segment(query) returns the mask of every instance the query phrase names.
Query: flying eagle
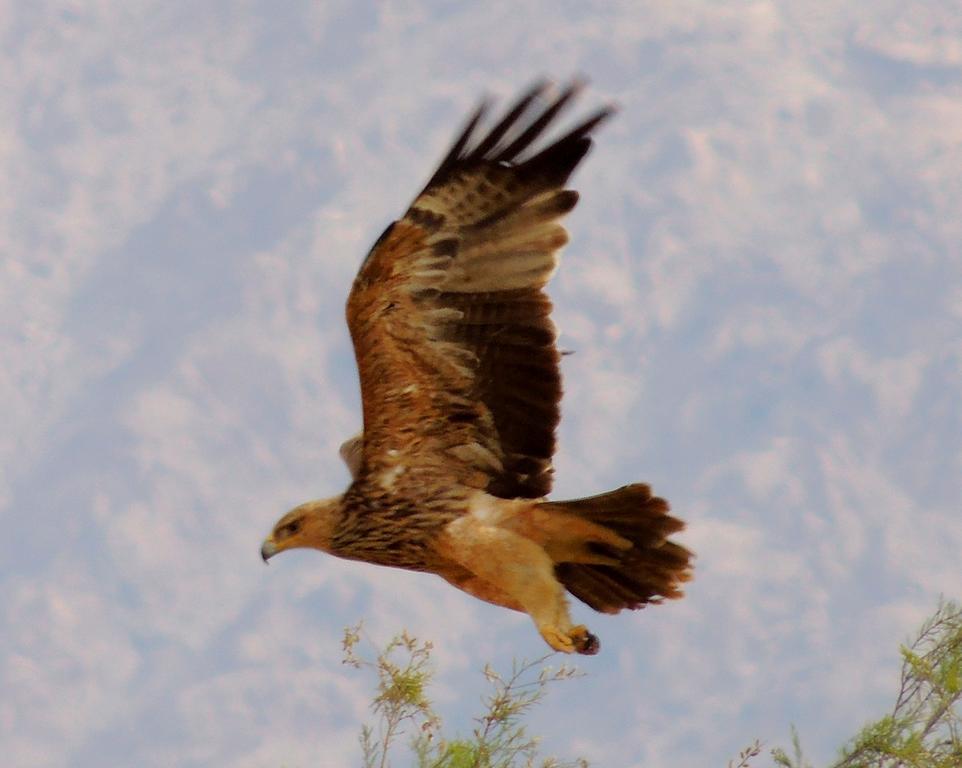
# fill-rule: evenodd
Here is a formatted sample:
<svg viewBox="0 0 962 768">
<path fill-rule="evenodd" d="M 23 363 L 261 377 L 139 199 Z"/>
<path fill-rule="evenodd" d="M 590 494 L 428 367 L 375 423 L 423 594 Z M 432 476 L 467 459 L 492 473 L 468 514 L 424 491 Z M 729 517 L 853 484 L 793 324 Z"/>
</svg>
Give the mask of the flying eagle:
<svg viewBox="0 0 962 768">
<path fill-rule="evenodd" d="M 580 88 L 576 82 L 550 100 L 546 82 L 528 90 L 486 134 L 477 135 L 488 106 L 482 103 L 404 216 L 387 227 L 362 263 L 347 301 L 346 316 L 358 365 L 363 407 L 363 432 L 340 449 L 354 479 L 344 494 L 300 505 L 279 519 L 261 548 L 264 560 L 287 549 L 306 546 L 344 558 L 436 574 L 476 598 L 529 614 L 545 641 L 555 650 L 591 654 L 599 650 L 598 638 L 570 619 L 565 590 L 599 612 L 614 613 L 681 596 L 681 584 L 690 578 L 690 551 L 667 538 L 685 526 L 645 484 L 633 484 L 599 495 L 571 501 L 549 501 L 561 392 L 557 336 L 545 287 L 568 236 L 561 222 L 579 198 L 565 183 L 591 147 L 591 134 L 613 111 L 605 106 L 549 145 L 538 140 Z"/>
</svg>

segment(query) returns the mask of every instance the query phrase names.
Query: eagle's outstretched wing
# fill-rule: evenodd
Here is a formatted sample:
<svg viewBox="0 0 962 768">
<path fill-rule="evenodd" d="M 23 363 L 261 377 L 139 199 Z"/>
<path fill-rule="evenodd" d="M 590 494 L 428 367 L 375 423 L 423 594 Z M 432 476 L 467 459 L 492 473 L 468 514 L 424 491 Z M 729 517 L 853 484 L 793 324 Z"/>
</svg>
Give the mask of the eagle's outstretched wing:
<svg viewBox="0 0 962 768">
<path fill-rule="evenodd" d="M 556 266 L 556 252 L 568 239 L 560 220 L 577 204 L 577 192 L 562 188 L 591 145 L 590 134 L 612 111 L 604 107 L 550 145 L 538 149 L 537 140 L 579 89 L 572 84 L 546 105 L 547 84 L 537 84 L 512 106 L 504 118 L 480 140 L 474 135 L 487 109 L 482 103 L 404 217 L 390 225 L 371 250 L 357 276 L 347 304 L 347 317 L 360 373 L 364 426 L 360 472 L 374 472 L 396 463 L 447 462 L 459 481 L 502 497 L 541 497 L 550 490 L 561 389 L 555 327 L 550 319 L 551 303 L 543 288 Z"/>
</svg>

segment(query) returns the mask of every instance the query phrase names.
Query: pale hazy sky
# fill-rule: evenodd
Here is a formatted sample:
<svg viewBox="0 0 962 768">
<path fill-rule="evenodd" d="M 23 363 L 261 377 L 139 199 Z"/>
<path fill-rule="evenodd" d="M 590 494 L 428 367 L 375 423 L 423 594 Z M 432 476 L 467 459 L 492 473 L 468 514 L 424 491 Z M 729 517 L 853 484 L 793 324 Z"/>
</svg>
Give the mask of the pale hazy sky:
<svg viewBox="0 0 962 768">
<path fill-rule="evenodd" d="M 341 312 L 352 277 L 370 243 L 420 188 L 466 113 L 484 92 L 506 100 L 539 75 L 590 77 L 581 111 L 613 100 L 622 108 L 573 182 L 583 200 L 569 220 L 572 238 L 552 287 L 567 357 L 556 496 L 584 495 L 635 480 L 650 481 L 690 525 L 683 538 L 698 554 L 696 578 L 683 602 L 612 618 L 574 609 L 602 638 L 602 655 L 578 661 L 587 676 L 555 690 L 534 719 L 549 751 L 606 766 L 719 767 L 754 738 L 785 744 L 793 722 L 816 763 L 890 703 L 896 684 L 899 645 L 944 595 L 962 594 L 962 15 L 955 0 L 659 2 L 6 2 L 0 2 L 0 501 L 0 738 L 6 766 L 88 768 L 107 766 L 355 766 L 369 683 L 339 664 L 341 628 L 362 618 L 378 641 L 405 627 L 435 642 L 441 707 L 465 731 L 483 688 L 480 667 L 543 654 L 543 644 L 527 618 L 481 604 L 433 578 L 292 552 L 263 567 L 258 543 L 280 513 L 299 501 L 340 491 L 348 480 L 335 449 L 360 423 L 354 364 Z"/>
</svg>

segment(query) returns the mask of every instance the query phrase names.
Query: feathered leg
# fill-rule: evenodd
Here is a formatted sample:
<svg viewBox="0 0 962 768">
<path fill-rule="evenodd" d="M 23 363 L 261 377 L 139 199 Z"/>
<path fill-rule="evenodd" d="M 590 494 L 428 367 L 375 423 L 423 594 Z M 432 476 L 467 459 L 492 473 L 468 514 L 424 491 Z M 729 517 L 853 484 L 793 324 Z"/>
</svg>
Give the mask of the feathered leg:
<svg viewBox="0 0 962 768">
<path fill-rule="evenodd" d="M 474 574 L 491 588 L 491 594 L 481 599 L 490 599 L 495 595 L 505 598 L 529 614 L 546 642 L 555 650 L 567 653 L 595 654 L 599 648 L 598 639 L 583 626 L 572 626 L 563 585 L 555 578 L 554 562 L 540 545 L 517 533 L 497 526 L 476 515 L 469 514 L 450 523 L 437 543 L 439 553 Z"/>
</svg>

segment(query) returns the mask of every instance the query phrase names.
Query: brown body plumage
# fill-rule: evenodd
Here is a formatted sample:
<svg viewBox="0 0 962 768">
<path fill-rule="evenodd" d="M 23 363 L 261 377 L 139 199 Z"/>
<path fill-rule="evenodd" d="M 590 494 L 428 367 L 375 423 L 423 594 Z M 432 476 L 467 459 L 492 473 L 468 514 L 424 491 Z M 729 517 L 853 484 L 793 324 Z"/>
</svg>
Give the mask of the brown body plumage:
<svg viewBox="0 0 962 768">
<path fill-rule="evenodd" d="M 544 289 L 568 236 L 560 222 L 579 199 L 563 185 L 591 146 L 590 133 L 611 114 L 604 108 L 543 149 L 535 150 L 536 141 L 578 91 L 573 85 L 544 107 L 545 84 L 527 92 L 481 140 L 474 136 L 486 108 L 480 107 L 404 217 L 387 228 L 362 264 L 348 300 L 347 315 L 361 380 L 364 431 L 341 448 L 355 480 L 343 495 L 302 505 L 281 518 L 261 549 L 265 558 L 290 547 L 313 547 L 348 559 L 435 573 L 476 597 L 530 614 L 549 645 L 561 651 L 597 652 L 598 642 L 584 627 L 571 625 L 564 589 L 596 609 L 608 613 L 680 596 L 680 584 L 690 577 L 690 552 L 666 538 L 684 525 L 641 483 L 587 499 L 548 503 L 561 390 L 556 331 L 550 317 L 551 303 Z"/>
</svg>

